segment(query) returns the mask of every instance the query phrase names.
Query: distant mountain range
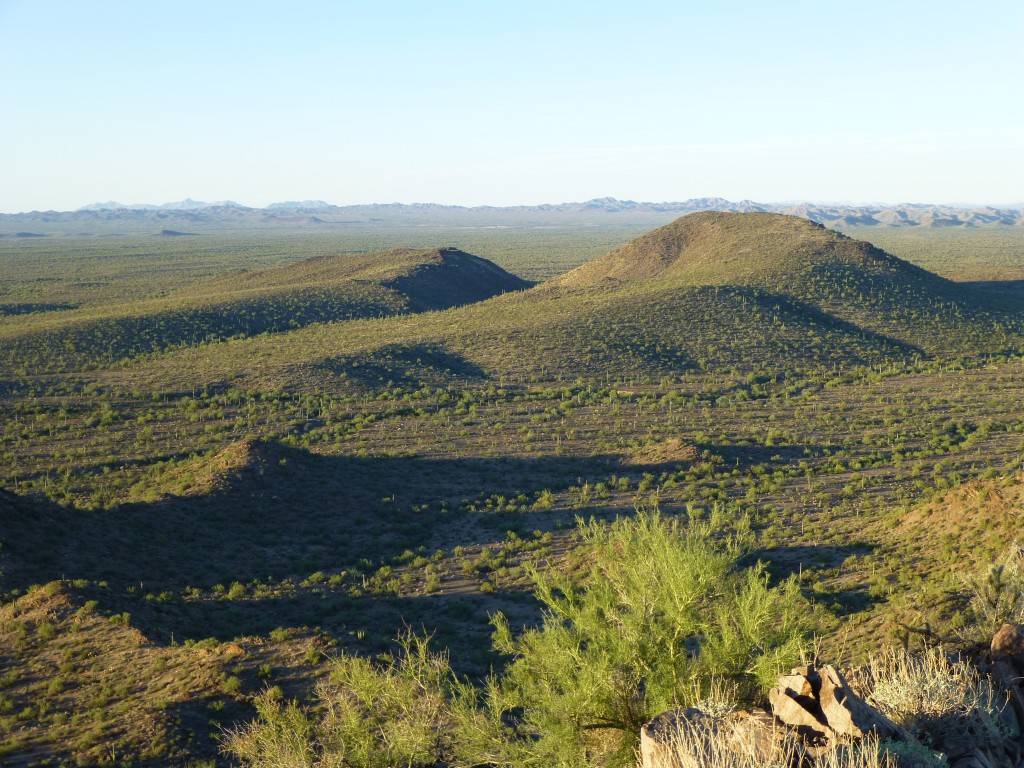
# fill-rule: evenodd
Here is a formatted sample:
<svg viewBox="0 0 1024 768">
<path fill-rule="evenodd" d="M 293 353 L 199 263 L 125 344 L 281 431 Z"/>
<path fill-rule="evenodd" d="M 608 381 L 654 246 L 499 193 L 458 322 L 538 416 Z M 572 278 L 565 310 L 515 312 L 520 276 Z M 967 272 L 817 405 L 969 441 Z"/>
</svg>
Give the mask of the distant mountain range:
<svg viewBox="0 0 1024 768">
<path fill-rule="evenodd" d="M 336 206 L 321 200 L 276 202 L 263 208 L 246 207 L 230 200 L 210 203 L 190 199 L 158 205 L 102 202 L 64 213 L 56 211 L 0 214 L 0 236 L 28 236 L 48 234 L 97 234 L 121 232 L 147 232 L 155 234 L 168 230 L 200 233 L 221 230 L 281 228 L 396 227 L 408 226 L 471 227 L 604 226 L 659 226 L 681 215 L 702 211 L 782 213 L 803 217 L 832 228 L 883 227 L 989 227 L 1024 226 L 1024 205 L 998 208 L 990 206 L 966 207 L 926 204 L 877 205 L 735 202 L 715 197 L 672 202 L 639 202 L 606 197 L 580 202 L 505 207 L 487 206 L 468 207 L 428 203 L 402 204 L 397 203 Z"/>
<path fill-rule="evenodd" d="M 152 211 L 161 210 L 191 210 L 218 207 L 245 208 L 234 201 L 221 201 L 213 203 L 209 203 L 188 198 L 181 201 L 165 203 L 160 205 L 152 204 L 126 204 L 114 201 L 94 203 L 75 210 L 80 211 L 101 211 L 134 210 Z"/>
</svg>

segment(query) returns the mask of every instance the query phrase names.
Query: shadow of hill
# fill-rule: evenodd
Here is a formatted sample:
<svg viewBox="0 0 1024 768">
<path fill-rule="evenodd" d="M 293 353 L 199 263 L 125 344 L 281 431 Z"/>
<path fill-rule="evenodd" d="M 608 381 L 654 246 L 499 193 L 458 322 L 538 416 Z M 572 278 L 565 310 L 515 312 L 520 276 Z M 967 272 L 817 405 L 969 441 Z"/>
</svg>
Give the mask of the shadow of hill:
<svg viewBox="0 0 1024 768">
<path fill-rule="evenodd" d="M 77 305 L 65 303 L 36 303 L 23 302 L 19 303 L 0 303 L 0 316 L 11 316 L 47 312 L 63 311 L 77 309 Z"/>
<path fill-rule="evenodd" d="M 547 488 L 557 493 L 583 481 L 595 482 L 614 472 L 637 476 L 650 468 L 646 465 L 625 465 L 623 456 L 574 457 L 429 459 L 414 457 L 325 456 L 274 443 L 247 440 L 208 455 L 174 464 L 146 483 L 151 500 L 123 504 L 107 510 L 87 511 L 5 493 L 0 498 L 0 529 L 2 537 L 0 591 L 23 590 L 27 585 L 65 578 L 107 582 L 111 588 L 124 589 L 144 582 L 144 592 L 179 591 L 191 586 L 208 589 L 217 584 L 304 577 L 317 570 L 372 569 L 411 549 L 425 551 L 493 540 L 507 529 L 531 530 L 552 524 L 552 514 L 571 522 L 576 510 L 535 515 L 527 510 L 535 492 Z M 511 512 L 483 502 L 498 495 L 523 499 Z"/>
<path fill-rule="evenodd" d="M 627 295 L 610 306 L 616 322 L 641 329 L 662 343 L 677 347 L 688 358 L 719 364 L 742 362 L 749 366 L 752 357 L 759 361 L 778 360 L 793 365 L 827 360 L 861 364 L 884 359 L 909 359 L 925 354 L 921 345 L 869 324 L 870 317 L 849 318 L 840 315 L 837 310 L 791 294 L 746 285 L 716 285 Z"/>
<path fill-rule="evenodd" d="M 314 368 L 348 380 L 356 385 L 369 389 L 375 389 L 385 385 L 420 388 L 426 385 L 449 386 L 456 380 L 483 380 L 487 375 L 483 369 L 458 354 L 451 352 L 443 344 L 418 343 L 408 344 L 396 343 L 375 348 L 371 351 L 356 355 L 334 357 L 317 364 Z"/>
<path fill-rule="evenodd" d="M 803 443 L 781 443 L 777 445 L 746 445 L 742 444 L 728 445 L 704 444 L 698 443 L 695 447 L 698 452 L 709 451 L 721 458 L 726 466 L 747 469 L 758 464 L 767 464 L 779 458 L 789 461 L 793 461 L 808 457 L 821 457 L 829 446 Z"/>
<path fill-rule="evenodd" d="M 111 596 L 95 591 L 101 607 L 112 606 L 130 613 L 130 623 L 152 643 L 163 645 L 213 638 L 222 643 L 244 637 L 267 636 L 279 627 L 308 627 L 327 634 L 335 644 L 335 649 L 374 655 L 392 649 L 396 636 L 406 628 L 432 636 L 433 647 L 450 649 L 453 664 L 462 673 L 482 676 L 501 662 L 490 649 L 491 616 L 500 611 L 507 616 L 513 627 L 536 625 L 541 618 L 540 606 L 530 591 L 497 591 L 492 593 L 440 594 L 407 596 L 373 595 L 350 597 L 343 589 L 322 588 L 297 590 L 289 594 L 239 600 L 219 599 L 177 600 L 163 602 L 149 601 L 140 596 Z"/>
<path fill-rule="evenodd" d="M 868 555 L 876 551 L 879 545 L 865 542 L 855 542 L 843 545 L 809 545 L 781 546 L 756 549 L 741 558 L 740 564 L 747 566 L 760 561 L 766 563 L 768 574 L 775 584 L 789 577 L 820 568 L 839 569 L 848 557 Z M 809 588 L 805 587 L 802 591 L 811 602 L 821 604 L 838 617 L 864 611 L 881 602 L 885 599 L 871 593 L 866 585 L 856 584 L 836 590 Z"/>
<path fill-rule="evenodd" d="M 849 556 L 868 554 L 876 550 L 878 545 L 864 542 L 856 542 L 842 545 L 809 545 L 781 546 L 755 549 L 741 559 L 745 566 L 761 560 L 768 564 L 768 569 L 774 578 L 780 580 L 809 569 L 820 567 L 838 568 Z"/>
<path fill-rule="evenodd" d="M 957 284 L 969 288 L 985 292 L 998 294 L 1017 300 L 1016 309 L 1024 309 L 1024 280 L 991 280 L 989 281 L 969 281 Z"/>
</svg>

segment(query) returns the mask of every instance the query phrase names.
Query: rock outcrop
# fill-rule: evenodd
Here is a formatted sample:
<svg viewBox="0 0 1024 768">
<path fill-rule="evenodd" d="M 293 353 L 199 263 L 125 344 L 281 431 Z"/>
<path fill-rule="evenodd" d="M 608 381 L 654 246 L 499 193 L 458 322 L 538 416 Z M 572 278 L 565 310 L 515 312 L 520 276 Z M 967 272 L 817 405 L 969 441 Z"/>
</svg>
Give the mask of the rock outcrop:
<svg viewBox="0 0 1024 768">
<path fill-rule="evenodd" d="M 814 766 L 822 764 L 822 758 L 840 746 L 854 745 L 866 739 L 889 744 L 893 765 L 906 768 L 928 765 L 946 765 L 952 768 L 1024 768 L 1024 627 L 1005 623 L 994 636 L 989 651 L 976 661 L 977 670 L 984 679 L 980 690 L 992 693 L 988 704 L 962 718 L 917 719 L 908 724 L 912 733 L 859 696 L 835 666 L 801 666 L 780 677 L 777 686 L 768 693 L 772 712 L 741 712 L 712 716 L 695 708 L 661 714 L 641 729 L 641 768 L 718 768 L 721 764 Z"/>
<path fill-rule="evenodd" d="M 812 665 L 793 669 L 791 673 L 780 677 L 778 686 L 769 692 L 769 698 L 774 714 L 782 723 L 795 729 L 806 740 L 816 743 L 830 741 L 849 743 L 859 740 L 870 734 L 884 740 L 906 741 L 912 738 L 905 730 L 871 707 L 852 691 L 839 671 L 834 666 L 825 666 L 818 672 Z"/>
</svg>

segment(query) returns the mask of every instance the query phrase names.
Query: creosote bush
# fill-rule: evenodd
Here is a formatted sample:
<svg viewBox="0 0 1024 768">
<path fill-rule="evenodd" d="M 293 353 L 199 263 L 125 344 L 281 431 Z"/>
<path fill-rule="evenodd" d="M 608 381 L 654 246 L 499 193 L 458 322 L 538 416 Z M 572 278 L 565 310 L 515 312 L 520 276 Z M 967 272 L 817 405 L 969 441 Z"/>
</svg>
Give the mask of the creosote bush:
<svg viewBox="0 0 1024 768">
<path fill-rule="evenodd" d="M 514 637 L 505 618 L 496 616 L 495 648 L 513 657 L 502 680 L 506 715 L 514 715 L 520 751 L 510 757 L 509 764 L 547 766 L 598 764 L 630 765 L 641 726 L 655 715 L 673 707 L 686 706 L 710 692 L 713 680 L 736 682 L 742 698 L 751 699 L 775 683 L 780 670 L 798 659 L 808 611 L 794 578 L 770 588 L 763 566 L 737 569 L 738 546 L 728 535 L 717 535 L 709 525 L 642 511 L 633 519 L 621 519 L 607 527 L 593 522 L 580 528 L 593 553 L 590 573 L 582 585 L 554 572 L 537 575 L 537 595 L 545 607 L 543 625 Z"/>
</svg>

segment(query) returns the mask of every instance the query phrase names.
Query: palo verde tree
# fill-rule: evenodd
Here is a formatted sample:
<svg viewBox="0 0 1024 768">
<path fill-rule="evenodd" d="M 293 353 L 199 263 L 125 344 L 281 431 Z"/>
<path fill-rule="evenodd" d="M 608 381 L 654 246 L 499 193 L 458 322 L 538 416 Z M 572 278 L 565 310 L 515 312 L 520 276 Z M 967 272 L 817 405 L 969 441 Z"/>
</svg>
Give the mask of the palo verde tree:
<svg viewBox="0 0 1024 768">
<path fill-rule="evenodd" d="M 736 539 L 715 534 L 709 525 L 643 512 L 608 526 L 592 522 L 580 530 L 591 551 L 589 573 L 581 583 L 554 571 L 536 575 L 537 595 L 544 607 L 544 624 L 515 637 L 503 616 L 495 617 L 495 647 L 513 658 L 486 707 L 501 709 L 506 720 L 512 717 L 516 739 L 509 742 L 508 765 L 543 766 L 632 765 L 640 726 L 664 710 L 698 703 L 717 681 L 734 685 L 741 698 L 753 698 L 776 682 L 779 670 L 798 659 L 808 613 L 795 579 L 770 587 L 763 565 L 740 569 Z"/>
</svg>

